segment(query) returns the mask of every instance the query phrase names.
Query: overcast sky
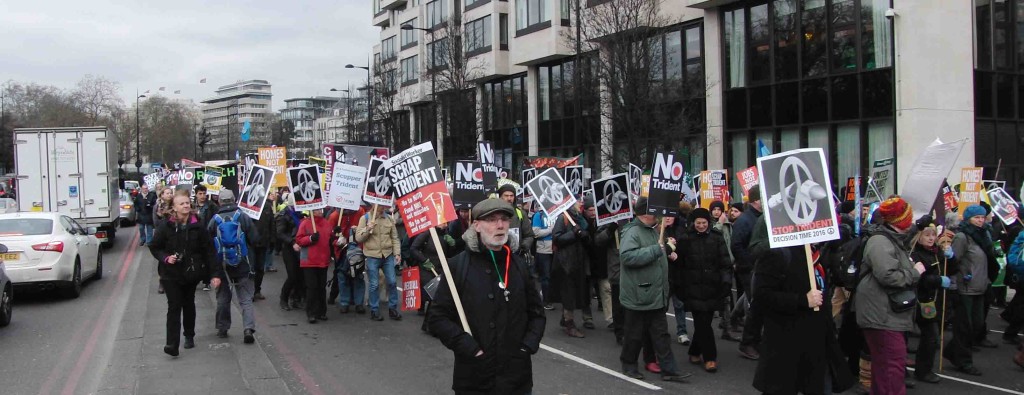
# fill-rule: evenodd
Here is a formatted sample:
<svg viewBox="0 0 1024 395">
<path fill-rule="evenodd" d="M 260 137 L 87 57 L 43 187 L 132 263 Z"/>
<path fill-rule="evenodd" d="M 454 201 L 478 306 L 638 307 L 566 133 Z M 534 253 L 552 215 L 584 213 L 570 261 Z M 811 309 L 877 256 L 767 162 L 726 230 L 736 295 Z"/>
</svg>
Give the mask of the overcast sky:
<svg viewBox="0 0 1024 395">
<path fill-rule="evenodd" d="M 330 88 L 344 89 L 350 82 L 354 87 L 367 78 L 364 70 L 343 68 L 346 63 L 365 65 L 380 30 L 371 24 L 371 0 L 296 0 L 292 1 L 184 0 L 165 1 L 57 0 L 4 0 L 0 20 L 0 81 L 34 82 L 69 89 L 85 74 L 100 75 L 119 82 L 126 101 L 134 100 L 135 90 L 156 92 L 163 85 L 169 98 L 179 89 L 182 96 L 199 101 L 213 96 L 216 87 L 240 80 L 263 79 L 272 83 L 275 110 L 282 108 L 284 99 L 317 95 L 331 95 Z M 199 84 L 201 78 L 207 78 L 207 84 Z"/>
</svg>

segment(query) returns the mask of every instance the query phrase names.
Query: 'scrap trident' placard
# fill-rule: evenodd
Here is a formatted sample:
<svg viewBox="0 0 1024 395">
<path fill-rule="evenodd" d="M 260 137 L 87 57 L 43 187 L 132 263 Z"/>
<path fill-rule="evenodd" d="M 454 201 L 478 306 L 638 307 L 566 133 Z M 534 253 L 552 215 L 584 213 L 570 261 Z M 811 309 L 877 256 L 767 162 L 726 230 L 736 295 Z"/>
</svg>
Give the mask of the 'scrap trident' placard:
<svg viewBox="0 0 1024 395">
<path fill-rule="evenodd" d="M 409 237 L 413 237 L 435 226 L 442 225 L 456 218 L 456 212 L 445 182 L 442 178 L 436 155 L 431 143 L 424 143 L 408 149 L 391 158 L 384 164 L 399 211 L 402 217 Z"/>
</svg>

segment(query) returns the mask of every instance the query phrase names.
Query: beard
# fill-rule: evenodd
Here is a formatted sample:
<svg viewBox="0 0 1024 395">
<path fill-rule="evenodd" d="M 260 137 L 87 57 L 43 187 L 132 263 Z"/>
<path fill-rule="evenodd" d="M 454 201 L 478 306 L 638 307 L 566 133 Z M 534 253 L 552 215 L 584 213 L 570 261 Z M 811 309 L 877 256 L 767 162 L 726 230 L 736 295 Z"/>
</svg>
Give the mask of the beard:
<svg viewBox="0 0 1024 395">
<path fill-rule="evenodd" d="M 481 235 L 481 240 L 486 247 L 490 248 L 495 249 L 499 248 L 504 245 L 508 242 L 508 235 L 507 233 L 500 236 L 492 235 Z"/>
</svg>

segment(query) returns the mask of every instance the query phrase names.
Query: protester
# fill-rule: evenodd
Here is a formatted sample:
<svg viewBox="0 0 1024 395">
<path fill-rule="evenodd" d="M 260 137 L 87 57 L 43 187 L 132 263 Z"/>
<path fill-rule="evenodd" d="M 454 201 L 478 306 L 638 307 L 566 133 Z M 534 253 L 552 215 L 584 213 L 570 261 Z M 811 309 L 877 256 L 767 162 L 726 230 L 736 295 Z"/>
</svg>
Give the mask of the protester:
<svg viewBox="0 0 1024 395">
<path fill-rule="evenodd" d="M 863 330 L 871 354 L 871 392 L 881 394 L 902 394 L 906 392 L 904 381 L 907 349 L 903 332 L 910 332 L 913 328 L 914 306 L 909 301 L 925 268 L 921 262 L 912 262 L 909 253 L 909 234 L 914 226 L 912 207 L 900 197 L 894 197 L 883 201 L 878 210 L 885 224 L 867 229 L 870 236 L 864 248 L 864 259 L 861 264 L 854 302 L 858 324 Z"/>
<path fill-rule="evenodd" d="M 681 227 L 676 225 L 681 222 L 691 224 L 689 216 L 685 218 L 681 218 L 677 216 L 666 216 L 662 218 L 668 242 L 666 243 L 670 272 L 677 262 L 680 264 L 682 259 L 676 254 L 670 254 L 676 249 L 676 241 L 681 239 L 693 228 L 690 225 Z M 670 300 L 674 313 L 676 325 L 676 331 L 675 335 L 679 344 L 688 346 L 692 343 L 688 334 L 686 318 L 687 314 L 686 306 L 682 298 L 677 296 L 674 292 L 670 292 Z M 670 275 L 669 280 L 670 291 L 677 286 L 682 287 L 681 278 L 678 279 Z M 684 202 L 680 204 L 682 210 L 688 213 L 692 213 L 693 209 L 688 203 Z"/>
<path fill-rule="evenodd" d="M 460 296 L 472 336 L 462 327 L 451 289 L 446 281 L 441 282 L 428 320 L 429 328 L 455 356 L 452 389 L 457 393 L 531 394 L 533 385 L 531 355 L 538 351 L 544 331 L 546 319 L 539 295 L 523 259 L 511 251 L 509 233 L 510 220 L 516 213 L 509 204 L 499 199 L 487 199 L 474 206 L 472 212 L 474 220 L 470 229 L 464 236 L 466 250 L 451 260 L 452 279 Z"/>
<path fill-rule="evenodd" d="M 218 337 L 226 338 L 231 325 L 231 313 L 232 287 L 237 296 L 242 315 L 244 331 L 244 342 L 251 345 L 254 341 L 255 325 L 254 311 L 252 304 L 255 291 L 252 263 L 245 252 L 260 236 L 250 217 L 239 211 L 235 201 L 234 193 L 227 188 L 219 193 L 220 208 L 218 212 L 207 226 L 208 231 L 214 239 L 214 245 L 220 248 L 216 253 L 222 269 L 220 273 L 221 280 L 228 285 L 217 290 L 216 328 Z M 237 261 L 229 260 L 232 250 L 237 251 Z"/>
<path fill-rule="evenodd" d="M 323 209 L 312 210 L 310 217 L 301 221 L 293 242 L 305 250 L 300 251 L 300 258 L 299 266 L 302 270 L 306 292 L 306 313 L 308 322 L 312 324 L 318 321 L 326 321 L 328 318 L 326 314 L 326 291 L 327 271 L 330 264 L 332 249 L 335 239 L 332 232 L 334 226 L 323 217 Z"/>
<path fill-rule="evenodd" d="M 264 300 L 265 298 L 261 291 L 265 272 L 272 259 L 270 246 L 276 239 L 276 227 L 274 223 L 275 217 L 273 211 L 272 204 L 266 203 L 263 207 L 259 220 L 255 223 L 259 237 L 253 242 L 252 258 L 255 274 L 255 280 L 254 285 L 255 289 L 254 300 Z M 268 196 L 266 202 L 272 202 L 276 197 L 276 192 L 271 191 Z"/>
<path fill-rule="evenodd" d="M 952 244 L 953 254 L 957 259 L 958 272 L 955 277 L 957 290 L 956 295 L 952 300 L 954 308 L 953 328 L 954 336 L 946 345 L 943 357 L 948 358 L 959 371 L 980 377 L 981 371 L 974 366 L 971 346 L 996 346 L 985 338 L 984 327 L 985 313 L 984 315 L 985 294 L 993 280 L 990 261 L 995 261 L 993 242 L 985 229 L 986 213 L 981 205 L 971 205 L 964 210 L 958 233 L 954 236 Z"/>
<path fill-rule="evenodd" d="M 340 314 L 347 314 L 350 310 L 350 306 L 355 305 L 355 309 L 358 314 L 365 314 L 365 282 L 362 275 L 366 266 L 360 266 L 361 270 L 356 270 L 351 267 L 347 256 L 349 243 L 354 241 L 353 234 L 360 218 L 365 215 L 364 206 L 360 206 L 357 210 L 337 210 L 328 217 L 328 223 L 337 224 L 334 229 L 337 240 L 334 251 L 335 263 L 334 281 L 328 299 L 328 303 L 337 298 Z M 341 216 L 340 222 L 337 216 Z"/>
<path fill-rule="evenodd" d="M 195 197 L 195 207 L 198 216 L 202 224 L 208 224 L 212 217 L 217 213 L 219 209 L 218 205 L 209 198 L 207 186 L 201 184 L 194 187 Z"/>
<path fill-rule="evenodd" d="M 738 288 L 742 288 L 744 294 L 748 294 L 747 301 L 746 318 L 741 341 L 738 350 L 742 357 L 756 361 L 760 356 L 757 346 L 760 341 L 763 322 L 754 302 L 750 297 L 755 261 L 748 250 L 755 224 L 762 215 L 762 203 L 760 193 L 760 188 L 751 188 L 748 192 L 747 207 L 736 221 L 733 227 L 731 250 L 734 256 L 735 276 L 738 281 Z"/>
<path fill-rule="evenodd" d="M 587 287 L 587 277 L 589 266 L 589 247 L 591 240 L 588 230 L 589 226 L 579 209 L 582 203 L 578 201 L 575 206 L 569 209 L 563 217 L 556 220 L 552 234 L 554 247 L 553 276 L 561 280 L 556 282 L 559 286 L 558 292 L 560 301 L 563 307 L 560 325 L 568 336 L 578 338 L 586 337 L 576 325 L 575 316 L 575 310 L 582 310 L 583 320 L 583 328 L 594 329 L 592 313 L 587 303 L 590 297 Z"/>
<path fill-rule="evenodd" d="M 918 283 L 917 292 L 919 307 L 915 315 L 915 321 L 920 330 L 920 337 L 915 362 L 915 376 L 917 380 L 929 383 L 938 383 L 942 379 L 933 372 L 934 360 L 941 340 L 939 336 L 939 326 L 945 306 L 941 297 L 945 290 L 951 285 L 951 281 L 946 272 L 950 262 L 954 257 L 952 247 L 948 245 L 944 247 L 937 244 L 938 234 L 937 228 L 933 225 L 929 225 L 917 233 L 911 255 L 911 261 L 924 263 L 925 269 Z"/>
<path fill-rule="evenodd" d="M 457 209 L 458 219 L 450 222 L 448 226 L 448 234 L 452 236 L 456 244 L 453 253 L 455 254 L 459 253 L 465 249 L 465 243 L 462 239 L 463 234 L 469 229 L 470 225 L 469 219 L 470 213 L 470 209 Z"/>
<path fill-rule="evenodd" d="M 425 285 L 434 278 L 441 269 L 441 257 L 447 258 L 454 255 L 455 241 L 453 237 L 447 233 L 446 227 L 444 225 L 436 227 L 436 232 L 441 241 L 440 243 L 442 250 L 438 251 L 429 232 L 424 232 L 416 236 L 412 242 L 411 252 L 412 260 L 412 266 L 418 266 L 421 287 Z M 426 301 L 426 303 L 422 303 L 418 313 L 421 315 L 427 315 L 430 303 L 430 301 Z M 421 330 L 427 331 L 427 319 L 424 320 Z M 421 294 L 425 295 L 428 293 L 424 290 Z"/>
<path fill-rule="evenodd" d="M 302 248 L 294 241 L 302 217 L 300 213 L 294 210 L 294 203 L 290 195 L 286 202 L 281 205 L 275 220 L 276 235 L 277 239 L 283 246 L 281 252 L 282 260 L 286 270 L 287 277 L 282 286 L 280 297 L 280 306 L 281 310 L 301 309 L 305 308 L 304 300 L 306 291 L 302 272 L 299 266 L 299 252 Z"/>
<path fill-rule="evenodd" d="M 590 264 L 588 289 L 594 287 L 597 291 L 598 299 L 608 328 L 611 328 L 613 318 L 612 314 L 611 291 L 610 284 L 608 278 L 608 266 L 606 249 L 598 248 L 592 242 L 587 251 Z M 584 204 L 585 210 L 584 214 L 588 225 L 588 230 L 591 240 L 594 240 L 595 235 L 600 231 L 596 223 L 597 213 L 597 209 L 594 204 L 592 196 L 586 198 Z"/>
<path fill-rule="evenodd" d="M 829 292 L 828 276 L 821 264 L 814 264 L 815 289 L 811 289 L 806 255 L 802 246 L 767 250 L 755 267 L 755 280 L 753 295 L 763 309 L 764 335 L 761 357 L 758 361 L 753 383 L 754 388 L 766 394 L 826 394 L 841 393 L 853 385 L 853 376 L 847 368 L 836 338 L 836 329 L 829 310 L 823 303 L 823 296 Z M 756 226 L 765 227 L 764 221 Z"/>
<path fill-rule="evenodd" d="M 550 301 L 552 300 L 550 292 L 550 280 L 553 258 L 553 238 L 552 233 L 554 229 L 554 221 L 549 218 L 542 210 L 533 216 L 532 223 L 532 227 L 536 240 L 535 254 L 536 266 L 536 270 L 539 278 L 541 293 L 544 303 L 545 310 L 553 310 L 554 308 Z"/>
<path fill-rule="evenodd" d="M 707 372 L 717 372 L 717 349 L 712 324 L 714 313 L 722 309 L 725 295 L 730 292 L 732 279 L 732 263 L 728 253 L 728 248 L 721 233 L 711 228 L 712 216 L 706 208 L 696 208 L 690 215 L 692 227 L 678 242 L 676 253 L 670 254 L 669 259 L 676 260 L 673 255 L 678 255 L 678 261 L 670 267 L 671 283 L 674 283 L 672 291 L 675 296 L 683 301 L 692 315 L 694 322 L 694 336 L 689 349 L 690 363 L 702 365 Z"/>
<path fill-rule="evenodd" d="M 637 358 L 643 344 L 643 336 L 645 332 L 651 336 L 663 380 L 683 382 L 692 374 L 682 374 L 679 370 L 671 348 L 665 315 L 669 293 L 668 278 L 668 266 L 664 243 L 659 243 L 656 217 L 647 213 L 648 208 L 647 199 L 642 197 L 634 205 L 635 219 L 623 226 L 620 238 L 620 300 L 624 309 L 624 342 L 620 356 L 624 374 L 635 379 L 643 379 L 637 368 Z"/>
<path fill-rule="evenodd" d="M 152 241 L 150 250 L 157 263 L 158 274 L 167 298 L 168 310 L 166 316 L 166 344 L 163 352 L 176 357 L 179 353 L 179 344 L 183 324 L 185 340 L 183 346 L 186 349 L 194 348 L 196 310 L 194 298 L 197 284 L 204 280 L 210 280 L 216 289 L 220 284 L 220 279 L 215 276 L 219 269 L 215 263 L 215 253 L 210 236 L 205 227 L 191 210 L 190 199 L 187 193 L 179 193 L 172 199 L 173 215 L 169 220 L 160 223 Z"/>
<path fill-rule="evenodd" d="M 514 237 L 518 238 L 518 245 L 513 247 L 513 253 L 519 254 L 525 257 L 531 255 L 535 237 L 532 228 L 532 222 L 527 213 L 518 208 L 514 207 L 516 199 L 516 186 L 506 183 L 498 188 L 498 197 L 513 206 L 514 213 L 511 218 L 510 232 Z M 531 257 L 526 259 L 533 259 Z"/>
<path fill-rule="evenodd" d="M 156 202 L 156 194 L 150 191 L 147 185 L 143 184 L 140 188 L 140 192 L 133 199 L 134 209 L 136 212 L 136 220 L 139 232 L 139 245 L 143 246 L 151 243 L 154 232 L 154 220 L 153 213 Z"/>
<path fill-rule="evenodd" d="M 153 225 L 158 224 L 163 222 L 172 216 L 173 213 L 172 200 L 174 192 L 174 187 L 165 186 L 158 188 L 156 204 L 153 210 Z"/>
<path fill-rule="evenodd" d="M 400 321 L 402 317 L 398 310 L 398 298 L 396 278 L 396 266 L 401 263 L 401 246 L 395 220 L 382 209 L 375 209 L 360 218 L 355 233 L 356 241 L 362 243 L 367 262 L 367 270 L 369 286 L 369 301 L 372 321 L 384 321 L 379 311 L 380 293 L 379 274 L 382 269 L 385 277 L 388 302 L 389 318 Z"/>
<path fill-rule="evenodd" d="M 732 266 L 734 261 L 734 257 L 731 251 L 732 222 L 729 217 L 729 212 L 723 202 L 716 200 L 711 203 L 710 208 L 712 228 L 721 234 L 724 240 L 729 255 L 730 275 L 730 284 L 734 283 L 734 272 Z M 739 332 L 735 325 L 731 325 L 730 321 L 732 304 L 730 302 L 732 295 L 731 288 L 726 294 L 725 301 L 719 315 L 721 318 L 719 326 L 722 330 L 721 339 L 729 341 L 740 341 L 741 335 L 734 335 L 733 332 Z"/>
<path fill-rule="evenodd" d="M 737 297 L 729 316 L 727 331 L 723 333 L 723 340 L 727 333 L 730 341 L 737 341 L 741 339 L 742 335 L 742 331 L 740 325 L 746 313 L 748 302 L 748 297 L 739 280 L 740 274 L 736 272 L 736 260 L 735 255 L 732 251 L 732 237 L 734 224 L 740 217 L 743 213 L 744 207 L 744 203 L 734 203 L 730 205 L 728 210 L 724 217 L 719 219 L 719 222 L 715 225 L 723 232 L 723 236 L 728 236 L 726 240 L 729 245 L 730 255 L 733 261 L 734 277 L 734 283 Z"/>
</svg>

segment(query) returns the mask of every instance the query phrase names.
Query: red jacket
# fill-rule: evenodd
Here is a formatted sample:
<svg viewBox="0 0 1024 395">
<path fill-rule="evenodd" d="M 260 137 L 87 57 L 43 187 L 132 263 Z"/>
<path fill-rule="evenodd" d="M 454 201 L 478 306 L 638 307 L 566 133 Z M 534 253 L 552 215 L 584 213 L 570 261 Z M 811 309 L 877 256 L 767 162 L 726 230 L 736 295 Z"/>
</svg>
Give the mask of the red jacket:
<svg viewBox="0 0 1024 395">
<path fill-rule="evenodd" d="M 353 230 L 358 224 L 359 220 L 366 212 L 361 206 L 358 210 L 345 213 L 341 215 L 342 210 L 334 210 L 328 217 L 328 222 L 341 228 L 341 235 L 345 237 L 347 241 L 351 242 L 352 236 L 349 230 Z M 336 254 L 340 254 L 341 250 L 346 246 L 335 246 L 334 250 Z M 339 216 L 340 214 L 342 217 L 339 224 Z"/>
<path fill-rule="evenodd" d="M 295 237 L 295 243 L 302 247 L 300 254 L 300 268 L 325 268 L 329 267 L 331 258 L 331 246 L 336 238 L 332 235 L 333 225 L 326 219 L 320 217 L 316 219 L 316 233 L 319 234 L 319 240 L 314 244 L 311 239 L 313 233 L 313 221 L 309 218 L 304 218 L 300 224 Z"/>
</svg>

